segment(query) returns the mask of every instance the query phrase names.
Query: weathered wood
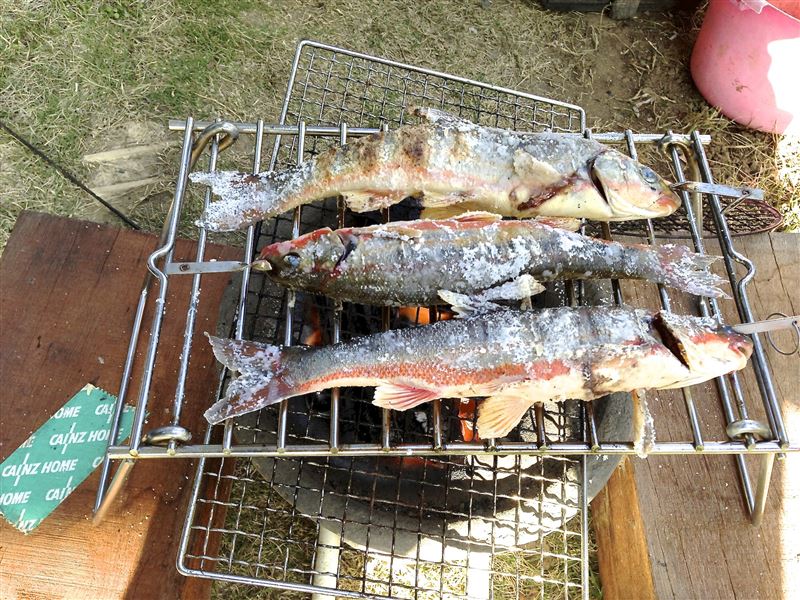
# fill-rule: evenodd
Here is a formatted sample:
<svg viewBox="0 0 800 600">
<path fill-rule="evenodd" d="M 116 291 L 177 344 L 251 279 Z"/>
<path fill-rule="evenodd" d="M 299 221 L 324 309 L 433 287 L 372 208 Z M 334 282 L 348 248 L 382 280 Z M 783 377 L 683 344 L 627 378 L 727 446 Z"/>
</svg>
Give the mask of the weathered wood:
<svg viewBox="0 0 800 600">
<path fill-rule="evenodd" d="M 0 459 L 7 456 L 87 381 L 116 394 L 126 353 L 131 324 L 148 256 L 156 246 L 155 236 L 34 213 L 21 214 L 0 263 Z M 202 598 L 210 595 L 208 581 L 180 576 L 174 567 L 194 469 L 193 461 L 169 461 L 144 461 L 136 465 L 121 497 L 103 523 L 93 527 L 91 515 L 98 479 L 97 471 L 73 493 L 31 534 L 24 536 L 5 522 L 0 525 L 0 598 Z M 228 275 L 204 276 L 197 320 L 195 346 L 187 386 L 183 423 L 199 436 L 204 430 L 202 411 L 211 401 L 216 388 L 216 365 L 201 332 L 214 330 L 222 292 L 228 282 Z M 184 319 L 167 318 L 162 331 L 162 344 L 152 388 L 149 427 L 165 423 L 174 395 L 174 375 L 180 353 Z M 166 310 L 173 315 L 186 311 L 191 277 L 172 277 Z M 208 245 L 206 258 L 236 259 L 241 252 L 230 247 Z M 194 242 L 178 241 L 175 258 L 193 257 Z M 147 313 L 144 336 L 145 341 L 152 312 Z"/>
<path fill-rule="evenodd" d="M 656 599 L 765 598 L 790 597 L 797 592 L 800 576 L 800 463 L 800 456 L 791 455 L 776 465 L 764 521 L 759 528 L 751 526 L 746 515 L 733 457 L 688 456 L 654 457 L 632 460 L 625 472 L 612 478 L 606 491 L 592 506 L 597 535 L 601 578 L 606 599 L 645 597 L 651 580 Z M 734 245 L 754 262 L 758 271 L 748 290 L 755 318 L 764 318 L 776 311 L 797 315 L 800 284 L 800 236 L 792 233 L 737 238 Z M 796 393 L 800 378 L 800 360 L 797 356 L 785 357 L 770 349 L 767 354 L 790 435 L 800 435 L 800 399 Z M 684 401 L 678 391 L 649 393 L 649 405 L 655 420 L 658 439 L 690 439 Z M 722 439 L 723 425 L 716 388 L 712 384 L 692 389 L 706 439 Z M 750 368 L 741 381 L 752 417 L 763 420 L 765 416 Z M 626 301 L 656 307 L 657 301 L 650 285 L 624 285 Z M 732 301 L 724 301 L 722 307 L 729 322 L 739 322 Z M 642 527 L 611 524 L 623 514 L 641 522 Z M 760 467 L 759 457 L 747 457 L 754 486 Z M 674 310 L 688 312 L 692 308 L 685 299 L 676 294 Z M 774 337 L 788 348 L 791 335 L 787 332 Z M 625 585 L 619 585 L 620 573 L 625 573 Z M 718 250 L 710 244 L 709 253 Z"/>
</svg>

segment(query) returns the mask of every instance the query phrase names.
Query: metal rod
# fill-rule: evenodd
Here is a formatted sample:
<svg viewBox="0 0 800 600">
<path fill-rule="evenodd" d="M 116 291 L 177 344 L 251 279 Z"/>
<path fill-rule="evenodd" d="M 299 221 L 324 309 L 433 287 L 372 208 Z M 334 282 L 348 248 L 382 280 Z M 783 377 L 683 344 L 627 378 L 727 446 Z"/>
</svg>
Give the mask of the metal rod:
<svg viewBox="0 0 800 600">
<path fill-rule="evenodd" d="M 588 514 L 589 510 L 588 493 L 589 480 L 588 473 L 588 455 L 581 455 L 580 462 L 581 484 L 579 489 L 580 503 L 580 514 L 581 536 L 582 541 L 581 548 L 581 592 L 582 600 L 589 600 L 589 552 L 588 548 L 589 532 Z"/>
<path fill-rule="evenodd" d="M 141 443 L 144 422 L 146 417 L 149 394 L 155 363 L 161 326 L 164 314 L 168 283 L 166 275 L 158 268 L 156 261 L 163 258 L 169 263 L 173 251 L 188 174 L 188 163 L 191 152 L 192 132 L 193 119 L 189 117 L 186 122 L 180 166 L 176 188 L 168 220 L 167 233 L 164 243 L 150 255 L 147 262 L 149 271 L 153 274 L 159 285 L 159 293 L 155 303 L 155 308 L 150 333 L 150 340 L 143 370 L 142 384 L 134 416 L 130 441 L 130 455 L 136 456 Z"/>
<path fill-rule="evenodd" d="M 171 425 L 179 424 L 185 393 L 185 389 L 196 318 L 200 294 L 201 274 L 197 273 L 193 277 L 185 323 L 182 349 L 179 361 L 176 389 L 173 404 Z M 199 231 L 195 261 L 200 263 L 204 260 L 207 232 L 205 227 L 200 226 Z M 219 148 L 216 135 L 211 144 L 208 166 L 210 172 L 215 171 Z M 211 188 L 205 191 L 203 208 L 207 209 L 211 200 Z"/>
<path fill-rule="evenodd" d="M 306 127 L 306 135 L 317 137 L 337 137 L 340 132 L 340 126 L 311 125 Z M 603 143 L 624 144 L 627 140 L 625 132 L 593 132 L 592 138 L 597 141 Z M 266 124 L 263 132 L 268 135 L 297 135 L 298 129 L 296 125 Z M 634 143 L 656 144 L 662 140 L 664 136 L 660 134 L 645 134 L 631 133 Z M 361 137 L 381 132 L 381 128 L 370 127 L 348 127 L 348 135 L 355 137 Z M 256 132 L 256 123 L 242 122 L 231 122 L 244 134 L 252 134 Z M 168 125 L 170 130 L 177 131 L 183 131 L 185 127 L 183 120 L 171 119 Z M 195 131 L 201 131 L 214 121 L 197 121 L 194 127 Z M 692 140 L 689 135 L 673 134 L 675 140 L 688 142 Z M 700 140 L 703 145 L 708 145 L 711 141 L 711 135 L 700 135 Z M 583 137 L 583 134 L 568 132 L 561 132 L 560 135 L 572 137 Z"/>
<path fill-rule="evenodd" d="M 332 452 L 337 452 L 339 445 L 340 396 L 340 387 L 331 389 L 330 419 L 329 417 L 329 442 Z M 336 300 L 333 313 L 333 327 L 332 342 L 335 344 L 340 342 L 341 338 L 341 322 L 343 306 L 341 301 Z M 337 224 L 339 228 L 344 227 L 345 221 L 345 204 L 342 197 L 337 198 Z M 339 144 L 343 146 L 347 143 L 348 129 L 347 124 L 343 123 L 340 126 Z"/>
<path fill-rule="evenodd" d="M 130 380 L 132 367 L 134 361 L 145 308 L 148 295 L 149 285 L 152 278 L 148 271 L 139 298 L 133 324 L 130 338 L 119 391 L 110 427 L 107 450 L 117 444 L 122 413 Z M 106 489 L 110 468 L 110 460 L 107 453 L 103 460 L 94 508 L 95 518 L 95 523 L 99 523 L 100 519 L 96 516 L 100 513 L 106 494 Z"/>
<path fill-rule="evenodd" d="M 461 442 L 445 443 L 441 451 L 434 450 L 430 444 L 396 444 L 386 448 L 380 444 L 341 444 L 338 453 L 342 456 L 372 456 L 377 455 L 406 456 L 410 453 L 421 456 L 444 455 L 477 455 L 528 454 L 537 456 L 550 455 L 573 455 L 588 453 L 632 455 L 638 453 L 632 442 L 601 442 L 596 450 L 584 442 L 549 442 L 545 448 L 540 448 L 537 443 L 519 442 L 500 442 L 490 450 L 483 443 Z M 242 457 L 309 456 L 319 457 L 332 456 L 328 443 L 317 444 L 287 445 L 280 451 L 276 445 L 258 445 L 240 444 L 233 447 L 229 454 L 225 453 L 221 444 L 180 445 L 171 457 L 163 447 L 147 446 L 142 447 L 137 458 L 142 459 L 217 457 L 231 456 Z M 740 454 L 747 455 L 800 452 L 800 443 L 784 448 L 776 441 L 757 442 L 751 449 L 744 442 L 732 441 L 726 442 L 706 441 L 701 454 L 728 455 Z M 688 454 L 694 455 L 699 454 L 692 442 L 657 442 L 648 453 L 653 455 Z M 108 450 L 111 459 L 117 460 L 130 458 L 127 446 L 115 446 Z"/>
<path fill-rule="evenodd" d="M 284 346 L 291 346 L 293 342 L 293 314 L 296 298 L 296 293 L 291 289 L 286 292 L 286 308 L 285 325 Z M 288 400 L 280 402 L 278 420 L 278 446 L 281 448 L 285 447 L 286 443 L 288 416 Z M 301 121 L 298 125 L 298 133 L 296 151 L 296 161 L 297 165 L 301 165 L 304 161 L 304 156 L 306 129 L 305 121 Z M 301 215 L 302 207 L 298 206 L 294 211 L 292 225 L 292 239 L 299 237 L 300 233 Z"/>
<path fill-rule="evenodd" d="M 755 322 L 745 287 L 755 275 L 755 268 L 752 262 L 735 249 L 725 218 L 721 213 L 719 198 L 713 194 L 708 195 L 714 221 L 720 234 L 720 241 L 724 249 L 723 257 L 730 279 L 740 317 L 743 322 Z M 753 342 L 753 357 L 755 365 L 755 374 L 763 395 L 768 419 L 772 430 L 782 445 L 788 446 L 789 442 L 785 428 L 780 407 L 777 401 L 773 384 L 770 378 L 762 343 L 759 334 L 753 334 L 751 338 Z M 695 132 L 692 136 L 692 142 L 699 159 L 702 178 L 708 183 L 714 183 L 712 175 L 701 142 Z M 731 257 L 747 268 L 748 273 L 737 282 L 735 270 Z"/>
</svg>

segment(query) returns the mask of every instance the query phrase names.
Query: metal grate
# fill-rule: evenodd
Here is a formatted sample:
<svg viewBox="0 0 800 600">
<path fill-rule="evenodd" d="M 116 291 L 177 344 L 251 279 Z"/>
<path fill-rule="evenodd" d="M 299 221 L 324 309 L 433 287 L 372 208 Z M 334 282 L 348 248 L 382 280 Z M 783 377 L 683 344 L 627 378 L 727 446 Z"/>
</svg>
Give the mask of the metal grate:
<svg viewBox="0 0 800 600">
<path fill-rule="evenodd" d="M 201 297 L 201 278 L 240 269 L 229 334 L 273 343 L 298 344 L 319 330 L 327 341 L 441 317 L 437 310 L 408 313 L 332 302 L 282 289 L 246 267 L 258 247 L 320 227 L 409 217 L 403 206 L 392 207 L 390 215 L 346 215 L 332 198 L 248 229 L 241 262 L 215 263 L 202 260 L 207 234 L 202 229 L 194 262 L 176 262 L 171 252 L 184 206 L 194 135 L 212 123 L 188 120 L 170 124 L 184 133 L 179 179 L 161 247 L 149 259 L 152 274 L 142 291 L 114 422 L 125 402 L 144 309 L 151 291 L 157 288 L 156 304 L 163 306 L 170 277 L 193 276 L 194 288 L 186 312 L 156 311 L 148 341 L 131 442 L 123 446 L 112 436 L 103 469 L 96 508 L 101 515 L 137 458 L 200 457 L 179 563 L 183 573 L 297 591 L 337 589 L 337 594 L 415 597 L 574 597 L 586 593 L 588 473 L 606 456 L 636 453 L 628 432 L 607 425 L 625 419 L 603 419 L 603 403 L 564 403 L 554 412 L 537 405 L 509 438 L 487 442 L 471 441 L 465 433 L 471 413 L 449 402 L 435 402 L 415 412 L 395 413 L 372 408 L 367 390 L 349 389 L 294 399 L 207 431 L 199 443 L 181 443 L 183 392 L 195 336 L 194 312 Z M 306 41 L 298 47 L 279 124 L 235 123 L 226 130 L 252 136 L 252 160 L 233 152 L 222 156 L 240 170 L 261 171 L 262 143 L 273 140 L 270 170 L 303 161 L 334 143 L 404 123 L 410 104 L 440 107 L 483 124 L 530 131 L 552 130 L 585 136 L 585 115 L 579 107 Z M 772 462 L 777 452 L 800 449 L 787 438 L 760 338 L 755 335 L 755 351 L 747 372 L 717 380 L 720 406 L 711 420 L 693 404 L 692 387 L 682 392 L 688 419 L 683 425 L 654 423 L 660 437 L 650 450 L 654 453 L 736 453 L 746 505 L 755 521 L 763 511 Z M 753 264 L 736 251 L 719 197 L 704 193 L 704 227 L 697 227 L 689 193 L 683 192 L 680 230 L 700 253 L 705 251 L 704 233 L 712 232 L 720 244 L 741 321 L 753 322 L 745 287 L 754 274 Z M 678 143 L 659 150 L 663 134 L 633 134 L 629 132 L 596 134 L 595 139 L 624 146 L 631 155 L 649 154 L 642 160 L 684 182 L 684 168 L 691 168 L 703 182 L 714 183 L 702 148 L 708 137 L 671 135 Z M 173 409 L 156 430 L 143 431 L 163 318 L 187 320 Z M 624 301 L 616 281 L 597 285 L 557 284 L 542 301 L 553 303 L 597 302 L 604 296 Z M 762 475 L 754 490 L 743 454 L 763 454 Z M 722 316 L 717 301 L 698 298 L 694 307 L 700 314 Z M 735 440 L 707 426 L 715 419 L 746 433 Z M 741 428 L 755 417 L 767 420 L 761 439 Z M 216 169 L 222 142 L 213 140 L 207 169 Z M 661 221 L 644 223 L 644 233 L 652 245 Z M 122 461 L 109 486 L 108 477 L 112 460 Z M 663 307 L 677 301 L 658 288 Z M 631 404 L 623 394 L 612 411 Z M 596 232 L 609 238 L 612 230 L 601 225 Z M 371 490 L 357 491 L 364 481 L 373 481 Z M 744 277 L 736 272 L 737 263 L 747 268 Z M 433 559 L 421 553 L 431 547 Z M 756 383 L 743 387 L 744 377 Z"/>
</svg>

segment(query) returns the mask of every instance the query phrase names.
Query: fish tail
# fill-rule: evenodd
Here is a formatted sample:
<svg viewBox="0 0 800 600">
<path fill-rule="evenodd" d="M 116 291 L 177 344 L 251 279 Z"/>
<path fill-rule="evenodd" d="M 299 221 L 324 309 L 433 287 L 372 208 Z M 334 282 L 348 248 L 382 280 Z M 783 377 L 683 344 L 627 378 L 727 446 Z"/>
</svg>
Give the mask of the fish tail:
<svg viewBox="0 0 800 600">
<path fill-rule="evenodd" d="M 210 203 L 196 224 L 214 232 L 239 230 L 264 219 L 280 214 L 294 207 L 300 203 L 290 201 L 300 189 L 308 170 L 303 164 L 288 171 L 262 173 L 255 175 L 226 171 L 192 173 L 189 177 L 195 183 L 207 184 L 219 199 Z"/>
<path fill-rule="evenodd" d="M 687 248 L 680 245 L 667 244 L 659 247 L 657 251 L 661 274 L 662 283 L 696 295 L 719 298 L 729 298 L 727 294 L 718 287 L 727 281 L 712 272 L 709 267 L 720 258 L 716 256 L 708 256 L 692 252 Z"/>
<path fill-rule="evenodd" d="M 288 367 L 292 362 L 292 348 L 284 348 L 247 341 L 220 338 L 208 335 L 215 356 L 221 363 L 239 375 L 229 383 L 225 397 L 210 407 L 204 415 L 210 424 L 216 424 L 228 418 L 262 408 L 303 392 L 290 384 L 289 371 Z"/>
</svg>

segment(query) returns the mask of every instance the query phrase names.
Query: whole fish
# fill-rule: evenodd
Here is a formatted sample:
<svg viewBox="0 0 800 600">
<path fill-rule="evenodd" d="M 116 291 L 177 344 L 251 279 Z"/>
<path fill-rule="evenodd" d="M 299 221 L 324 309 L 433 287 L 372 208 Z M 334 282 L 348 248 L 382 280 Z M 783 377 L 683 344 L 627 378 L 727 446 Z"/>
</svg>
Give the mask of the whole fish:
<svg viewBox="0 0 800 600">
<path fill-rule="evenodd" d="M 256 175 L 232 172 L 192 173 L 191 181 L 209 184 L 222 199 L 211 203 L 198 223 L 213 231 L 235 230 L 318 199 L 342 195 L 352 211 L 363 212 L 388 207 L 408 197 L 418 197 L 423 205 L 437 211 L 446 207 L 449 215 L 479 210 L 515 217 L 547 216 L 585 218 L 603 221 L 617 221 L 670 215 L 681 203 L 661 176 L 630 158 L 591 139 L 555 133 L 517 133 L 502 129 L 484 127 L 433 108 L 415 111 L 425 121 L 353 140 L 344 146 L 334 147 L 295 167 Z"/>
<path fill-rule="evenodd" d="M 717 297 L 725 295 L 717 286 L 725 281 L 707 269 L 718 258 L 692 253 L 685 246 L 667 245 L 656 247 L 599 240 L 536 220 L 504 220 L 489 213 L 469 213 L 460 217 L 443 220 L 397 222 L 360 228 L 320 229 L 290 241 L 278 242 L 264 248 L 253 267 L 267 272 L 272 279 L 288 287 L 326 295 L 337 299 L 365 304 L 402 306 L 439 304 L 444 300 L 459 307 L 495 299 L 512 300 L 525 298 L 543 289 L 535 282 L 568 279 L 633 278 L 662 283 L 695 294 Z"/>
<path fill-rule="evenodd" d="M 695 384 L 745 367 L 753 346 L 748 338 L 707 319 L 620 307 L 564 307 L 534 311 L 501 310 L 456 320 L 441 321 L 431 325 L 370 335 L 325 347 L 281 347 L 209 337 L 217 359 L 240 375 L 229 385 L 226 397 L 211 407 L 204 415 L 212 423 L 253 411 L 291 397 L 340 386 L 375 386 L 374 405 L 403 411 L 437 398 L 489 396 L 479 405 L 478 434 L 485 439 L 504 436 L 512 430 L 535 401 L 557 401 L 565 399 L 593 399 L 609 393 L 644 388 L 673 388 Z"/>
</svg>

